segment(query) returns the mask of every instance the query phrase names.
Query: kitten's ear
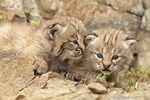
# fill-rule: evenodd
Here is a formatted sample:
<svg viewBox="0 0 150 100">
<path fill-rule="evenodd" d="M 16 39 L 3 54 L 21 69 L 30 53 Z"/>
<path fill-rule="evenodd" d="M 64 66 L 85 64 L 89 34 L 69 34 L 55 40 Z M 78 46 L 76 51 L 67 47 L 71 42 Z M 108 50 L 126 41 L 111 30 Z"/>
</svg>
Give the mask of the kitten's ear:
<svg viewBox="0 0 150 100">
<path fill-rule="evenodd" d="M 46 28 L 45 37 L 48 39 L 54 39 L 56 35 L 57 35 L 62 31 L 64 31 L 61 29 L 65 28 L 59 24 L 56 23 L 56 24 L 51 25 Z"/>
<path fill-rule="evenodd" d="M 89 34 L 84 37 L 84 43 L 86 46 L 93 41 L 98 37 L 96 34 L 92 33 L 93 34 Z"/>
<path fill-rule="evenodd" d="M 134 46 L 137 41 L 136 39 L 127 37 L 125 40 L 125 46 L 127 49 L 132 47 L 133 46 Z"/>
</svg>

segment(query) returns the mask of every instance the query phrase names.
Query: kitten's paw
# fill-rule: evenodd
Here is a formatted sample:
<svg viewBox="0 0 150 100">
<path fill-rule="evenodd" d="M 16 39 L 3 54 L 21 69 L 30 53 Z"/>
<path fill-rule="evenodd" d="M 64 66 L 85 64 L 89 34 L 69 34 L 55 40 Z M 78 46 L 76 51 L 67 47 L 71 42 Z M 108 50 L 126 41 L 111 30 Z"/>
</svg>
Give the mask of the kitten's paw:
<svg viewBox="0 0 150 100">
<path fill-rule="evenodd" d="M 75 73 L 71 71 L 67 71 L 64 76 L 65 78 L 70 80 L 78 82 L 82 80 L 82 77 L 78 74 Z"/>
<path fill-rule="evenodd" d="M 37 57 L 34 57 L 34 60 L 32 64 L 32 67 L 35 75 L 40 75 L 46 73 L 48 70 L 48 66 L 45 60 L 41 58 Z"/>
<path fill-rule="evenodd" d="M 85 76 L 78 73 L 72 72 L 73 71 L 69 71 L 65 74 L 65 78 L 70 80 L 75 81 L 81 83 L 88 84 L 89 82 L 90 81 L 86 78 L 85 77 Z"/>
</svg>

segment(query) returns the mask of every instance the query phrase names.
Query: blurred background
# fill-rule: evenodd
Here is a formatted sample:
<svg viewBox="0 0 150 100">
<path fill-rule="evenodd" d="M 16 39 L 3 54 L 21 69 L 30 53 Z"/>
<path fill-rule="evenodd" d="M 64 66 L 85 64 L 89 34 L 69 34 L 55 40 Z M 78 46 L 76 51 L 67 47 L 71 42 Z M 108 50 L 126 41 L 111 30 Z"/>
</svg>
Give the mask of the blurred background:
<svg viewBox="0 0 150 100">
<path fill-rule="evenodd" d="M 150 0 L 0 0 L 0 23 L 13 22 L 29 22 L 34 20 L 38 22 L 51 19 L 62 16 L 71 16 L 76 17 L 81 20 L 84 20 L 84 23 L 87 29 L 90 30 L 107 27 L 112 27 L 118 29 L 124 30 L 127 34 L 129 34 L 139 40 L 138 44 L 136 46 L 134 51 L 134 55 L 136 58 L 136 65 L 149 66 L 150 64 L 150 32 Z M 149 69 L 150 71 L 150 67 L 146 67 Z"/>
</svg>

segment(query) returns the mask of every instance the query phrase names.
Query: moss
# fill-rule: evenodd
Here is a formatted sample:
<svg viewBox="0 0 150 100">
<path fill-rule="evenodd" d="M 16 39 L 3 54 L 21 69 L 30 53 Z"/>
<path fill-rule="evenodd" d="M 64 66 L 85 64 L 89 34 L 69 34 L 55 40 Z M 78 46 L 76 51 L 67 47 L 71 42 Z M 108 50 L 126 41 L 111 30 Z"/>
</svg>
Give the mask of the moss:
<svg viewBox="0 0 150 100">
<path fill-rule="evenodd" d="M 96 80 L 99 79 L 102 81 L 105 81 L 106 83 L 106 75 L 104 75 L 101 73 L 97 75 Z"/>
<path fill-rule="evenodd" d="M 29 22 L 32 26 L 36 26 L 40 24 L 40 21 L 34 20 L 29 20 Z"/>
<path fill-rule="evenodd" d="M 149 75 L 150 77 L 150 73 L 144 69 L 143 68 L 142 70 L 143 66 L 138 66 L 138 68 L 134 69 L 136 68 L 131 68 L 130 70 L 125 73 L 121 75 L 121 81 L 124 81 L 126 83 L 127 89 L 129 92 L 136 89 L 133 88 L 136 82 L 140 82 L 138 83 L 143 82 L 148 82 L 150 78 Z"/>
</svg>

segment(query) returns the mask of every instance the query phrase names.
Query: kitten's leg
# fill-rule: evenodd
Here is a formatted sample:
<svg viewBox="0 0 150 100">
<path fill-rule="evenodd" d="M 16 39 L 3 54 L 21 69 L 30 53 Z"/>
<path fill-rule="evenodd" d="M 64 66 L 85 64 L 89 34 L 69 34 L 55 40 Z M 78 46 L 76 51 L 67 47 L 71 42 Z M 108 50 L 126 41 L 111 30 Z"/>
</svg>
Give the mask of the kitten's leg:
<svg viewBox="0 0 150 100">
<path fill-rule="evenodd" d="M 39 75 L 47 72 L 48 70 L 48 66 L 45 60 L 39 57 L 34 57 L 34 60 L 32 66 L 34 73 L 35 74 L 39 74 Z"/>
<path fill-rule="evenodd" d="M 73 70 L 72 71 L 68 71 L 59 73 L 60 77 L 62 78 L 66 78 L 66 79 L 78 82 L 82 81 L 83 83 L 87 83 L 85 81 L 86 79 L 84 75 L 82 74 L 81 73 L 81 72 Z"/>
<path fill-rule="evenodd" d="M 71 75 L 69 71 L 64 71 L 66 72 L 59 72 L 60 77 L 63 78 L 74 81 L 72 73 Z"/>
<path fill-rule="evenodd" d="M 111 82 L 115 82 L 116 83 L 115 87 L 122 88 L 124 90 L 126 90 L 126 84 L 124 82 L 120 81 L 120 74 L 117 72 L 113 73 L 112 72 L 111 79 L 112 79 Z"/>
<path fill-rule="evenodd" d="M 70 71 L 70 72 L 66 74 L 70 74 L 65 76 L 68 78 L 68 76 L 72 75 L 71 76 L 71 79 L 69 76 L 70 79 L 74 81 L 81 82 L 81 81 L 86 84 L 88 84 L 92 82 L 97 82 L 102 84 L 106 87 L 108 87 L 108 86 L 107 82 L 99 79 L 96 79 L 98 74 L 99 74 L 99 73 L 87 71 L 83 71 L 75 70 L 74 71 Z"/>
<path fill-rule="evenodd" d="M 79 74 L 73 71 L 67 71 L 65 72 L 60 72 L 59 74 L 61 78 L 65 78 L 69 80 L 76 81 L 77 82 L 82 81 L 83 78 L 84 80 L 84 77 L 79 75 Z"/>
</svg>

